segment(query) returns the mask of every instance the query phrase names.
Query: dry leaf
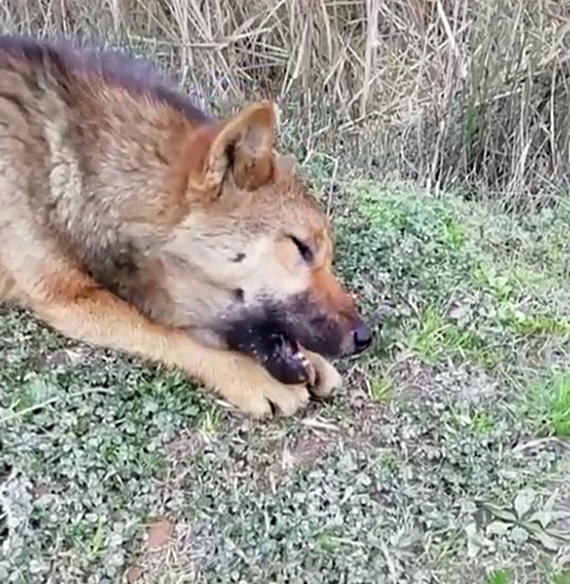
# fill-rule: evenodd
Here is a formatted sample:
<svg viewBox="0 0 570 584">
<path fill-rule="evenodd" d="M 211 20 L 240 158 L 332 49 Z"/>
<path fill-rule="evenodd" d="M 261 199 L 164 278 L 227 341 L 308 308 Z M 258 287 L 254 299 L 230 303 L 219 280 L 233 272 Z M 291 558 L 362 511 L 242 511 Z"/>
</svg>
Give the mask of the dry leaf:
<svg viewBox="0 0 570 584">
<path fill-rule="evenodd" d="M 151 552 L 159 550 L 167 544 L 172 531 L 172 524 L 166 519 L 160 519 L 150 525 L 147 534 L 147 550 Z"/>
<path fill-rule="evenodd" d="M 141 578 L 143 574 L 143 569 L 139 566 L 130 566 L 125 573 L 125 579 L 128 584 L 133 584 Z"/>
<path fill-rule="evenodd" d="M 531 489 L 524 489 L 518 493 L 514 501 L 514 508 L 516 512 L 519 519 L 521 519 L 532 509 L 532 505 L 536 497 L 536 492 Z"/>
</svg>

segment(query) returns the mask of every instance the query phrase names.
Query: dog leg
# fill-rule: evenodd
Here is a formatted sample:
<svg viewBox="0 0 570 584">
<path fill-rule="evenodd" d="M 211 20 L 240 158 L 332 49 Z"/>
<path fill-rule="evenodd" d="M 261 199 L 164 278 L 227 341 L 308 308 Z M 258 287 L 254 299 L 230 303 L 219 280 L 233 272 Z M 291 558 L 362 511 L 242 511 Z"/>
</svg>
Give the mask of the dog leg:
<svg viewBox="0 0 570 584">
<path fill-rule="evenodd" d="M 305 386 L 285 386 L 275 380 L 250 358 L 227 351 L 210 348 L 198 343 L 180 329 L 166 327 L 148 320 L 133 307 L 107 291 L 98 287 L 80 272 L 65 270 L 56 275 L 52 273 L 36 282 L 35 286 L 28 292 L 26 304 L 43 320 L 66 336 L 85 342 L 140 356 L 144 358 L 180 368 L 192 378 L 203 383 L 207 388 L 218 393 L 242 411 L 256 417 L 265 417 L 271 415 L 275 407 L 285 416 L 292 415 L 308 403 L 309 395 Z"/>
</svg>

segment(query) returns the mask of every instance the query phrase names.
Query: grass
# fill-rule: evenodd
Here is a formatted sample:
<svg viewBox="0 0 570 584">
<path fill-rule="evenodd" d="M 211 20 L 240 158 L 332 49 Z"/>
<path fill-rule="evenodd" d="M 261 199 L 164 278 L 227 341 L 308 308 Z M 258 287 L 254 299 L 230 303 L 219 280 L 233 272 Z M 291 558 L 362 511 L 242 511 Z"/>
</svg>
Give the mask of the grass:
<svg viewBox="0 0 570 584">
<path fill-rule="evenodd" d="M 545 380 L 539 381 L 529 386 L 527 400 L 531 416 L 537 420 L 537 428 L 557 436 L 570 437 L 570 379 L 567 375 L 556 372 L 551 375 Z"/>
<path fill-rule="evenodd" d="M 552 584 L 569 584 L 570 582 L 570 573 L 569 571 L 565 571 L 560 573 L 552 575 Z"/>
<path fill-rule="evenodd" d="M 371 380 L 370 385 L 370 389 L 369 394 L 371 399 L 378 402 L 383 401 L 389 398 L 390 392 L 390 378 L 386 375 L 375 375 Z"/>
<path fill-rule="evenodd" d="M 345 183 L 342 197 L 335 201 L 336 268 L 359 293 L 367 313 L 381 312 L 375 347 L 367 356 L 340 364 L 349 384 L 330 404 L 313 405 L 298 418 L 264 424 L 241 419 L 191 387 L 179 374 L 66 341 L 20 311 L 3 309 L 0 340 L 4 363 L 0 371 L 2 549 L 0 574 L 7 583 L 119 581 L 128 568 L 143 583 L 199 582 L 415 582 L 535 582 L 562 581 L 570 547 L 570 471 L 566 441 L 569 399 L 567 336 L 563 327 L 521 328 L 498 316 L 503 309 L 532 317 L 537 311 L 558 323 L 568 317 L 568 279 L 560 276 L 561 265 L 534 261 L 549 245 L 530 236 L 538 230 L 549 242 L 564 225 L 562 219 L 504 215 L 480 203 L 470 203 L 401 185 L 386 189 L 371 182 Z M 154 517 L 166 517 L 174 532 L 162 551 L 145 551 L 145 535 Z M 515 235 L 527 244 L 514 247 L 510 257 L 496 251 Z"/>
<path fill-rule="evenodd" d="M 509 584 L 510 580 L 507 572 L 503 570 L 493 570 L 489 575 L 487 580 L 488 584 Z"/>
</svg>

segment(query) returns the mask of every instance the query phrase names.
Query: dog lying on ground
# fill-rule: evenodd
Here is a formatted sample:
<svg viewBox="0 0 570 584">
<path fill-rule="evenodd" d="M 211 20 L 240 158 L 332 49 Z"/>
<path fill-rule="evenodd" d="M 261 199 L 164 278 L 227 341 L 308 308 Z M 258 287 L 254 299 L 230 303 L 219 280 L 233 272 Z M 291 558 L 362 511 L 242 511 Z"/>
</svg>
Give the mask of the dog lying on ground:
<svg viewBox="0 0 570 584">
<path fill-rule="evenodd" d="M 138 62 L 118 53 L 80 49 L 67 44 L 0 35 L 0 301 L 14 301 L 68 337 L 177 367 L 248 414 L 261 418 L 277 410 L 289 416 L 305 405 L 311 394 L 327 397 L 342 379 L 326 358 L 363 352 L 370 343 L 370 332 L 357 313 L 354 301 L 333 277 L 331 262 L 332 247 L 325 216 L 297 174 L 290 159 L 274 152 L 275 112 L 271 103 L 250 104 L 228 121 L 212 120 L 164 82 L 139 67 Z"/>
</svg>

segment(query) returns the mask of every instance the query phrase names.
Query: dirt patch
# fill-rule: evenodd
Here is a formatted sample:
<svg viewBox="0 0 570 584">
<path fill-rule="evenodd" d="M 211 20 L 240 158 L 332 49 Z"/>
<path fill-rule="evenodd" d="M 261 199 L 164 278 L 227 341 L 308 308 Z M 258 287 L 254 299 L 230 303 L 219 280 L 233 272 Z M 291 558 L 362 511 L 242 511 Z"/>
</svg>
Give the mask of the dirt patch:
<svg viewBox="0 0 570 584">
<path fill-rule="evenodd" d="M 176 462 L 191 458 L 201 452 L 206 442 L 205 436 L 196 431 L 187 431 L 180 434 L 165 447 L 165 451 L 168 457 L 169 458 Z"/>
<path fill-rule="evenodd" d="M 431 401 L 438 400 L 444 397 L 449 397 L 455 400 L 468 402 L 474 405 L 498 401 L 504 396 L 496 379 L 489 373 L 467 363 L 454 367 L 449 364 L 440 364 L 436 366 L 426 365 L 417 359 L 411 358 L 404 361 L 391 371 L 392 382 L 397 389 L 399 395 L 407 398 Z"/>
<path fill-rule="evenodd" d="M 205 551 L 201 546 L 207 547 L 209 543 L 195 533 L 190 525 L 182 523 L 174 525 L 170 524 L 168 532 L 167 542 L 163 539 L 166 531 L 164 524 L 159 527 L 155 524 L 149 528 L 149 539 L 146 547 L 132 565 L 125 570 L 122 581 L 128 584 L 155 584 L 162 581 L 201 584 L 205 582 L 197 566 L 200 558 L 204 556 Z M 160 537 L 162 545 L 157 549 L 149 550 L 150 532 L 154 529 Z"/>
<path fill-rule="evenodd" d="M 108 363 L 116 361 L 119 357 L 111 351 L 80 344 L 74 345 L 68 347 L 50 350 L 42 350 L 31 357 L 30 364 L 36 371 L 40 372 L 53 369 L 64 370 L 70 370 L 75 368 L 88 366 L 101 361 Z"/>
</svg>

